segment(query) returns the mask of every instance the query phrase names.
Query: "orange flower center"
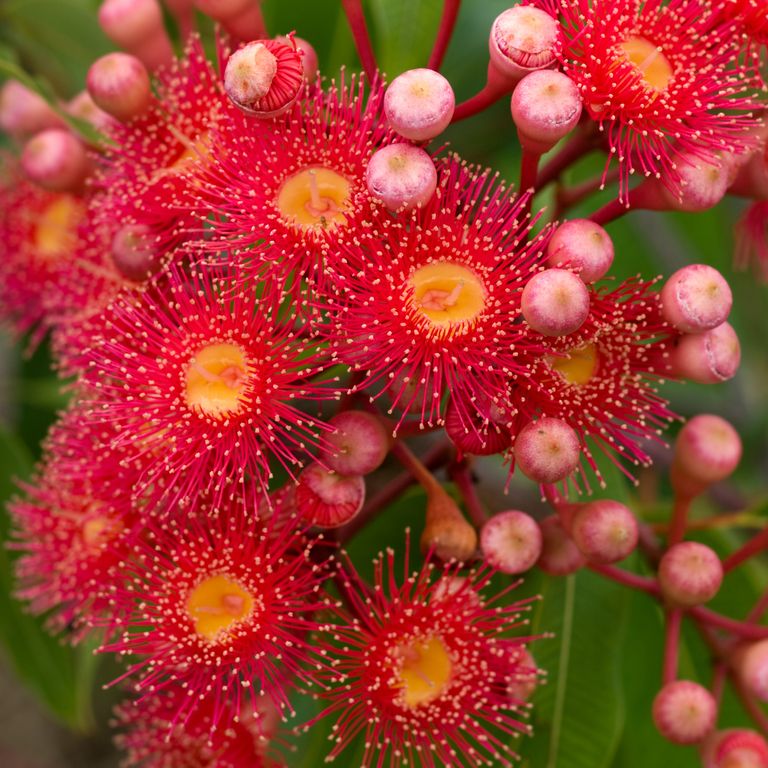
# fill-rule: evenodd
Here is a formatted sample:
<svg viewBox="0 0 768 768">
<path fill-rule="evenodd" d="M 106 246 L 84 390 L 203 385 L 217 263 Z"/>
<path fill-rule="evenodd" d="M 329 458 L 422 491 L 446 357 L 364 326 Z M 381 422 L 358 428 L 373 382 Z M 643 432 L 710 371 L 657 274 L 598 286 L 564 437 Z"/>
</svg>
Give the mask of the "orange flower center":
<svg viewBox="0 0 768 768">
<path fill-rule="evenodd" d="M 228 343 L 214 343 L 200 349 L 188 365 L 186 372 L 186 400 L 189 407 L 215 418 L 225 418 L 236 413 L 247 398 L 245 389 L 250 377 L 249 365 L 243 350 L 234 344 Z"/>
<path fill-rule="evenodd" d="M 72 254 L 77 242 L 77 228 L 84 213 L 82 203 L 75 198 L 68 195 L 59 195 L 38 216 L 33 235 L 33 243 L 35 250 L 35 255 L 45 261 L 51 261 Z"/>
<path fill-rule="evenodd" d="M 588 383 L 596 373 L 599 357 L 597 349 L 595 344 L 589 344 L 572 350 L 564 357 L 549 356 L 547 360 L 550 366 L 562 376 L 569 384 L 584 385 Z"/>
<path fill-rule="evenodd" d="M 426 639 L 420 638 L 398 649 L 397 655 L 401 665 L 397 674 L 397 682 L 395 686 L 399 692 L 399 703 L 408 708 L 415 708 L 428 704 L 441 696 L 450 683 L 453 665 L 444 643 L 436 635 Z"/>
<path fill-rule="evenodd" d="M 351 182 L 340 174 L 328 168 L 319 166 L 304 169 L 294 174 L 284 181 L 277 195 L 276 205 L 284 221 L 305 231 L 316 228 L 327 229 L 345 225 L 347 221 L 345 214 L 349 210 L 351 194 Z"/>
<path fill-rule="evenodd" d="M 665 90 L 673 75 L 673 69 L 661 49 L 645 38 L 638 36 L 632 36 L 617 46 L 621 52 L 634 67 L 646 87 L 659 92 Z"/>
<path fill-rule="evenodd" d="M 218 573 L 201 581 L 190 593 L 186 605 L 186 611 L 194 625 L 195 631 L 200 637 L 214 643 L 252 615 L 255 603 L 253 596 L 234 580 Z"/>
</svg>

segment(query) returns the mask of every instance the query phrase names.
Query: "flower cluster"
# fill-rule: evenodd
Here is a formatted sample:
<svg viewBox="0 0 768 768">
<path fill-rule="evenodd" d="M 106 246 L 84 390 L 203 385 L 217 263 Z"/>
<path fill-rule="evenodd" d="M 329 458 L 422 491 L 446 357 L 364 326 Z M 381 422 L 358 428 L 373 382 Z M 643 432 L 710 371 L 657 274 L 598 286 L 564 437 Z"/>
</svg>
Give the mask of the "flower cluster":
<svg viewBox="0 0 768 768">
<path fill-rule="evenodd" d="M 445 20 L 429 69 L 409 70 L 386 85 L 377 70 L 358 2 L 345 3 L 366 74 L 324 80 L 311 44 L 294 36 L 269 38 L 257 3 L 196 3 L 219 23 L 216 68 L 193 33 L 176 59 L 155 0 L 105 0 L 99 22 L 124 52 L 94 62 L 85 95 L 58 112 L 16 82 L 2 88 L 0 124 L 19 143 L 20 154 L 4 156 L 0 195 L 0 316 L 13 331 L 38 343 L 49 333 L 59 372 L 74 378 L 72 402 L 48 436 L 36 477 L 12 505 L 19 597 L 74 643 L 95 632 L 102 651 L 129 662 L 119 679 L 133 695 L 115 714 L 127 766 L 226 768 L 284 765 L 280 723 L 308 691 L 326 704 L 309 728 L 333 720 L 330 760 L 363 740 L 362 766 L 511 764 L 510 737 L 529 731 L 525 713 L 539 673 L 520 628 L 527 605 L 497 586 L 493 573 L 572 572 L 586 563 L 608 569 L 636 549 L 639 525 L 631 511 L 616 502 L 567 503 L 566 496 L 605 482 L 598 463 L 603 453 L 631 479 L 675 415 L 658 388 L 665 377 L 715 384 L 733 377 L 739 364 L 739 339 L 727 321 L 733 297 L 723 277 L 708 265 L 689 265 L 664 281 L 635 278 L 612 284 L 613 241 L 604 227 L 630 206 L 660 210 L 708 208 L 729 190 L 756 201 L 743 226 L 742 258 L 755 246 L 766 264 L 767 128 L 758 96 L 765 10 L 758 0 L 713 9 L 698 0 L 543 0 L 505 10 L 491 30 L 489 81 L 481 93 L 457 107 L 450 83 L 437 71 L 453 24 Z M 400 495 L 415 479 L 426 491 L 421 570 L 396 576 L 394 552 L 379 557 L 371 585 L 337 549 Z M 512 113 L 523 150 L 518 190 L 430 141 L 513 89 Z M 558 515 L 539 522 L 515 509 L 485 520 L 468 472 L 472 455 L 497 455 L 535 482 Z M 568 195 L 550 220 L 534 196 L 590 150 L 606 152 L 606 173 L 572 193 L 574 204 L 613 179 L 617 198 L 585 219 L 568 218 Z M 692 587 L 690 558 L 676 534 L 649 590 L 692 610 L 717 592 L 717 563 Z M 729 471 L 685 465 L 684 450 L 672 483 L 688 501 Z M 699 742 L 714 726 L 714 709 L 692 737 L 678 738 L 677 717 L 688 690 L 658 707 L 659 730 L 673 740 Z M 408 470 L 366 500 L 368 480 L 389 459 Z M 86 146 L 60 114 L 88 118 L 103 138 Z M 431 472 L 447 463 L 471 522 Z M 407 440 L 431 432 L 433 446 L 419 459 Z M 191 5 L 173 3 L 180 30 L 192 27 Z M 565 147 L 545 166 L 538 161 L 563 138 Z"/>
</svg>

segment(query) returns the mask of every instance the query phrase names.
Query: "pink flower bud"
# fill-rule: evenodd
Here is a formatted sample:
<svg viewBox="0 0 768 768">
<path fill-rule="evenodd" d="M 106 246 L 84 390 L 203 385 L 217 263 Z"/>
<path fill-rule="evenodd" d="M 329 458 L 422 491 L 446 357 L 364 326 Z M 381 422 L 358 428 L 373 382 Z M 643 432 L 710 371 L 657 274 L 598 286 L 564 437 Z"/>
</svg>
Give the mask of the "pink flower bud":
<svg viewBox="0 0 768 768">
<path fill-rule="evenodd" d="M 524 287 L 521 298 L 521 311 L 528 325 L 536 331 L 547 336 L 563 336 L 573 333 L 581 327 L 589 315 L 590 303 L 589 293 L 583 281 L 571 271 L 560 269 L 548 269 L 534 275 Z"/>
<path fill-rule="evenodd" d="M 670 362 L 675 375 L 697 383 L 712 384 L 729 380 L 735 375 L 740 363 L 740 343 L 735 331 L 729 323 L 725 322 L 715 328 L 702 333 L 683 335 L 672 352 Z"/>
<path fill-rule="evenodd" d="M 565 575 L 576 572 L 586 564 L 586 559 L 564 528 L 558 515 L 554 514 L 542 520 L 540 524 L 542 535 L 542 551 L 537 565 L 545 572 L 552 575 Z"/>
<path fill-rule="evenodd" d="M 543 69 L 554 65 L 562 46 L 562 34 L 558 21 L 544 11 L 532 6 L 517 5 L 502 12 L 492 23 L 489 41 L 489 50 L 492 65 L 502 74 L 511 80 L 517 81 L 533 70 Z"/>
<path fill-rule="evenodd" d="M 754 696 L 763 701 L 768 701 L 768 640 L 762 640 L 748 645 L 736 654 L 736 670 L 743 684 Z"/>
<path fill-rule="evenodd" d="M 638 540 L 638 525 L 635 517 L 629 508 L 619 502 L 607 499 L 594 501 L 578 507 L 572 520 L 571 535 L 575 543 L 589 561 L 607 564 L 622 560 L 634 551 Z"/>
<path fill-rule="evenodd" d="M 46 189 L 57 192 L 71 191 L 76 192 L 81 190 L 90 170 L 90 165 L 84 145 L 67 130 L 54 128 L 43 131 L 28 140 L 22 152 L 21 165 L 28 178 Z"/>
<path fill-rule="evenodd" d="M 146 68 L 140 60 L 131 54 L 117 52 L 108 54 L 96 60 L 89 69 L 86 81 L 88 91 L 98 107 L 119 120 L 126 122 L 142 114 L 150 104 L 152 97 L 150 79 Z"/>
<path fill-rule="evenodd" d="M 319 72 L 319 63 L 318 56 L 313 46 L 307 40 L 297 37 L 293 38 L 297 49 L 302 56 L 302 65 L 306 81 L 311 84 L 317 80 Z M 290 38 L 283 36 L 277 36 L 276 40 L 285 44 L 290 44 Z"/>
<path fill-rule="evenodd" d="M 264 39 L 249 43 L 233 53 L 227 63 L 224 75 L 224 89 L 234 104 L 247 114 L 263 119 L 276 117 L 284 113 L 293 105 L 304 83 L 304 75 L 300 55 L 292 41 L 288 44 L 275 40 Z"/>
<path fill-rule="evenodd" d="M 434 193 L 437 183 L 437 172 L 432 158 L 423 149 L 404 143 L 388 145 L 374 153 L 369 162 L 366 173 L 366 183 L 371 196 L 382 201 L 389 210 L 408 210 L 427 203 Z"/>
<path fill-rule="evenodd" d="M 260 6 L 260 0 L 195 0 L 196 5 L 200 11 L 222 24 L 228 33 L 242 40 L 252 40 L 264 37 L 266 33 L 263 17 Z"/>
<path fill-rule="evenodd" d="M 67 109 L 70 114 L 91 124 L 94 128 L 102 133 L 107 134 L 115 127 L 116 123 L 113 117 L 102 110 L 96 105 L 90 95 L 87 91 L 81 91 L 67 104 Z"/>
<path fill-rule="evenodd" d="M 704 264 L 693 264 L 682 268 L 671 275 L 661 291 L 662 311 L 668 322 L 684 333 L 696 333 L 711 329 L 725 322 L 732 307 L 732 294 L 728 283 L 716 269 Z"/>
<path fill-rule="evenodd" d="M 671 473 L 672 483 L 676 493 L 686 496 L 694 496 L 713 484 L 721 481 L 730 476 L 739 463 L 742 452 L 742 445 L 738 433 L 730 424 L 719 416 L 708 414 L 700 414 L 689 420 L 681 430 L 676 439 Z"/>
<path fill-rule="evenodd" d="M 768 768 L 768 744 L 762 736 L 754 731 L 746 729 L 729 729 L 711 734 L 703 745 L 702 754 L 703 768 Z"/>
<path fill-rule="evenodd" d="M 582 112 L 582 101 L 578 88 L 572 80 L 561 72 L 550 70 L 540 70 L 526 75 L 517 85 L 511 98 L 511 113 L 518 132 L 518 136 L 523 149 L 537 155 L 543 154 L 551 149 L 577 125 Z"/>
<path fill-rule="evenodd" d="M 320 453 L 320 459 L 330 469 L 342 475 L 365 475 L 374 471 L 385 461 L 390 445 L 389 435 L 379 419 L 372 414 L 361 411 L 344 411 L 331 418 L 329 423 L 335 430 L 325 435 L 325 442 L 329 445 Z"/>
<path fill-rule="evenodd" d="M 680 680 L 666 684 L 654 699 L 652 712 L 655 725 L 663 737 L 676 744 L 694 744 L 700 742 L 714 728 L 717 712 L 717 704 L 711 693 L 704 687 L 694 682 L 686 680 Z"/>
<path fill-rule="evenodd" d="M 453 116 L 455 105 L 454 92 L 449 82 L 439 73 L 430 69 L 423 68 L 406 71 L 394 79 L 387 89 L 384 101 L 384 111 L 390 126 L 402 136 L 414 141 L 426 141 L 439 135 L 449 124 Z"/>
<path fill-rule="evenodd" d="M 147 227 L 143 225 L 129 224 L 118 229 L 113 238 L 111 254 L 114 265 L 125 278 L 134 282 L 143 282 L 156 273 L 162 264 L 162 258 L 152 241 L 152 237 Z"/>
<path fill-rule="evenodd" d="M 565 222 L 558 227 L 549 242 L 547 248 L 548 262 L 551 267 L 569 267 L 587 284 L 592 283 L 604 276 L 612 264 L 614 257 L 614 247 L 609 235 L 601 226 L 586 219 L 573 219 Z"/>
<path fill-rule="evenodd" d="M 542 535 L 540 527 L 530 515 L 521 511 L 512 510 L 498 513 L 485 523 L 480 534 L 480 547 L 484 557 L 489 564 L 503 573 L 512 574 L 522 573 L 533 567 L 541 554 L 542 544 Z"/>
<path fill-rule="evenodd" d="M 679 160 L 677 166 L 678 178 L 674 180 L 672 190 L 661 187 L 666 206 L 672 209 L 690 212 L 698 212 L 710 209 L 722 200 L 727 191 L 729 183 L 729 169 L 727 164 L 719 161 L 710 163 L 694 157 L 684 157 Z"/>
<path fill-rule="evenodd" d="M 525 475 L 536 482 L 543 484 L 551 484 L 563 480 L 575 470 L 580 460 L 581 450 L 577 434 L 567 423 L 557 418 L 543 417 L 526 425 L 519 433 L 514 445 L 514 452 L 516 464 Z"/>
<path fill-rule="evenodd" d="M 99 10 L 98 17 L 100 25 L 107 36 L 117 45 L 135 55 L 151 70 L 155 69 L 170 62 L 174 56 L 172 47 L 164 26 L 161 8 L 157 0 L 104 0 Z"/>
<path fill-rule="evenodd" d="M 300 474 L 295 492 L 295 504 L 300 514 L 307 522 L 322 528 L 336 528 L 348 522 L 358 514 L 362 508 L 365 498 L 365 482 L 361 476 L 343 476 L 335 472 L 327 470 L 318 464 L 314 463 L 306 467 Z"/>
<path fill-rule="evenodd" d="M 709 547 L 698 542 L 686 541 L 674 545 L 663 555 L 659 564 L 658 575 L 659 585 L 663 595 L 671 604 L 682 607 L 691 607 L 707 602 L 717 594 L 723 579 L 722 563 L 716 553 Z"/>
<path fill-rule="evenodd" d="M 61 119 L 47 102 L 40 96 L 15 80 L 7 80 L 0 89 L 0 129 L 12 136 L 22 138 L 39 132 L 48 128 L 62 127 L 63 123 Z"/>
<path fill-rule="evenodd" d="M 466 411 L 466 406 L 461 407 L 456 399 L 451 398 L 446 408 L 445 423 L 446 434 L 461 452 L 476 455 L 492 455 L 506 450 L 512 444 L 512 437 L 507 424 L 508 419 L 501 409 L 492 403 L 487 406 L 487 417 L 477 413 L 474 419 Z"/>
</svg>

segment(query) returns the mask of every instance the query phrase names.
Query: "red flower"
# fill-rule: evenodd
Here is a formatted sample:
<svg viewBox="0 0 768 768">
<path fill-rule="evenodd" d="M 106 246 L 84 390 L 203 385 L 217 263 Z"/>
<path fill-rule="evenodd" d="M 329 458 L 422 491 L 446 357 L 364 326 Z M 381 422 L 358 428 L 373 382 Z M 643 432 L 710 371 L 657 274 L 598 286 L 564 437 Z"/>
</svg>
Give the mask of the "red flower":
<svg viewBox="0 0 768 768">
<path fill-rule="evenodd" d="M 760 105 L 746 93 L 753 83 L 751 69 L 738 61 L 740 43 L 732 24 L 719 24 L 711 9 L 699 0 L 540 0 L 536 3 L 561 19 L 568 39 L 561 61 L 565 73 L 579 86 L 587 112 L 605 133 L 610 151 L 609 161 L 617 160 L 621 173 L 620 198 L 626 197 L 630 174 L 637 173 L 674 181 L 676 159 L 688 154 L 713 162 L 721 151 L 742 153 L 752 145 L 749 129 L 753 122 L 752 112 Z"/>
<path fill-rule="evenodd" d="M 145 469 L 140 486 L 151 491 L 153 506 L 162 496 L 165 507 L 209 491 L 213 505 L 234 494 L 265 491 L 270 474 L 270 456 L 293 475 L 309 449 L 319 444 L 318 432 L 328 427 L 299 409 L 298 400 L 335 397 L 335 390 L 312 379 L 323 371 L 325 359 L 315 345 L 281 317 L 282 294 L 278 285 L 257 285 L 241 279 L 238 272 L 224 269 L 218 273 L 192 268 L 188 275 L 172 266 L 166 279 L 145 290 L 126 294 L 111 306 L 104 320 L 103 336 L 88 349 L 90 367 L 85 377 L 86 395 L 94 421 L 115 423 L 119 433 L 112 444 Z M 175 479 L 172 490 L 156 484 L 163 476 Z"/>
<path fill-rule="evenodd" d="M 342 256 L 334 282 L 338 293 L 332 301 L 330 340 L 333 356 L 361 374 L 359 388 L 375 388 L 381 394 L 387 391 L 396 407 L 419 415 L 422 424 L 442 423 L 447 393 L 453 394 L 456 403 L 475 403 L 488 408 L 499 402 L 508 378 L 526 374 L 529 358 L 541 353 L 541 347 L 531 343 L 520 317 L 520 291 L 542 260 L 546 236 L 527 238 L 531 228 L 521 203 L 487 173 L 472 177 L 455 159 L 442 168 L 442 182 L 433 201 L 422 209 L 401 217 L 379 216 L 353 244 L 342 246 Z M 476 429 L 475 414 L 459 414 L 467 429 Z"/>
<path fill-rule="evenodd" d="M 398 586 L 394 570 L 394 554 L 391 550 L 376 563 L 375 588 L 368 592 L 354 572 L 345 590 L 354 615 L 341 612 L 345 623 L 335 628 L 336 642 L 324 648 L 333 663 L 333 674 L 322 697 L 331 703 L 319 717 L 336 716 L 335 745 L 328 758 L 336 758 L 357 735 L 363 735 L 366 747 L 361 766 L 404 765 L 449 768 L 498 761 L 500 765 L 511 765 L 510 736 L 528 730 L 518 709 L 521 702 L 508 694 L 510 681 L 517 680 L 524 638 L 506 638 L 507 632 L 517 627 L 523 604 L 501 605 L 507 590 L 486 602 L 479 591 L 488 585 L 490 573 L 484 570 L 459 579 L 453 569 L 446 569 L 438 581 L 432 581 L 434 566 L 429 565 Z"/>
</svg>

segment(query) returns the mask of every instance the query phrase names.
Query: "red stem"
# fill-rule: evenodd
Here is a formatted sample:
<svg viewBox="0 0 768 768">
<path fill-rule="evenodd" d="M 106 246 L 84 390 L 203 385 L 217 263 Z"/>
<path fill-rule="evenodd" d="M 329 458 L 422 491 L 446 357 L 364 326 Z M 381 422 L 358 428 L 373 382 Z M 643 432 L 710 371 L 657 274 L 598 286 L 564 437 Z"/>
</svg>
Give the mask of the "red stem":
<svg viewBox="0 0 768 768">
<path fill-rule="evenodd" d="M 707 623 L 714 627 L 720 628 L 745 639 L 756 640 L 768 638 L 768 627 L 753 624 L 729 618 L 702 606 L 698 606 L 689 610 L 690 615 Z"/>
<path fill-rule="evenodd" d="M 535 193 L 537 186 L 538 165 L 540 160 L 541 155 L 532 153 L 524 149 L 522 151 L 520 167 L 520 176 L 519 189 L 520 193 L 528 192 Z"/>
<path fill-rule="evenodd" d="M 651 578 L 641 576 L 625 570 L 610 565 L 590 564 L 589 568 L 594 571 L 601 574 L 606 577 L 631 588 L 640 590 L 655 596 L 660 595 L 659 590 L 656 580 Z"/>
<path fill-rule="evenodd" d="M 377 66 L 376 60 L 360 0 L 342 0 L 342 5 L 346 15 L 354 40 L 357 52 L 368 80 L 372 84 L 376 78 Z"/>
<path fill-rule="evenodd" d="M 671 609 L 666 612 L 665 636 L 662 684 L 667 684 L 675 681 L 677 677 L 679 648 L 679 643 L 682 620 L 682 610 L 678 609 Z"/>
<path fill-rule="evenodd" d="M 763 594 L 757 601 L 746 617 L 746 621 L 750 623 L 758 623 L 767 609 L 768 611 L 768 589 Z"/>
<path fill-rule="evenodd" d="M 539 174 L 535 187 L 539 190 L 560 177 L 564 171 L 594 148 L 591 134 L 582 128 L 570 138 L 562 148 L 544 165 Z"/>
<path fill-rule="evenodd" d="M 435 70 L 439 70 L 452 37 L 461 4 L 461 0 L 444 0 L 442 15 L 436 38 L 428 63 L 428 68 Z"/>
<path fill-rule="evenodd" d="M 687 527 L 688 516 L 692 499 L 690 497 L 675 494 L 673 510 L 667 536 L 667 545 L 671 546 L 680 542 L 683 540 Z"/>
<path fill-rule="evenodd" d="M 726 573 L 741 564 L 751 557 L 759 553 L 768 548 L 768 528 L 762 530 L 740 548 L 727 557 L 723 562 L 723 568 Z"/>
<path fill-rule="evenodd" d="M 605 205 L 589 217 L 590 220 L 602 226 L 615 220 L 626 214 L 630 209 L 628 205 L 616 198 Z"/>
<path fill-rule="evenodd" d="M 477 528 L 481 528 L 488 521 L 488 516 L 483 507 L 478 496 L 476 486 L 472 478 L 470 466 L 464 461 L 453 463 L 448 469 L 449 475 L 456 485 L 465 504 L 468 513 L 473 523 Z"/>
<path fill-rule="evenodd" d="M 486 83 L 481 91 L 456 106 L 452 120 L 453 123 L 463 120 L 483 111 L 511 92 L 511 84 L 496 72 L 493 66 L 489 64 Z"/>
</svg>

